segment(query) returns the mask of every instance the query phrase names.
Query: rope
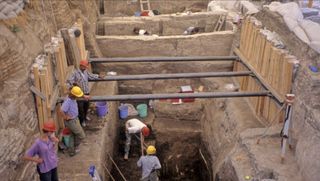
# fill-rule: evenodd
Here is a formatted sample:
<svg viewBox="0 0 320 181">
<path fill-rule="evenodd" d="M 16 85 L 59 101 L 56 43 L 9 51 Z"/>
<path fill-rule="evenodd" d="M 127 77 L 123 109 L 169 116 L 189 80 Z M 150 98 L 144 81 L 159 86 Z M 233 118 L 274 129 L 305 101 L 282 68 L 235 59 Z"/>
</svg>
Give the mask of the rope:
<svg viewBox="0 0 320 181">
<path fill-rule="evenodd" d="M 269 129 L 273 124 L 276 119 L 280 114 L 280 113 L 286 105 L 287 104 L 283 104 L 282 106 L 277 113 L 273 118 L 270 123 L 268 127 L 267 127 L 263 133 L 257 140 L 257 144 L 259 144 L 261 138 L 265 137 L 267 132 Z"/>
<path fill-rule="evenodd" d="M 109 153 L 107 153 L 110 159 L 115 166 L 119 173 L 123 179 L 124 181 L 128 181 L 126 179 L 117 165 L 114 161 Z"/>
<path fill-rule="evenodd" d="M 105 164 L 104 162 L 103 165 L 108 174 L 111 178 L 113 181 L 115 181 L 114 177 L 113 177 L 108 169 Z"/>
</svg>

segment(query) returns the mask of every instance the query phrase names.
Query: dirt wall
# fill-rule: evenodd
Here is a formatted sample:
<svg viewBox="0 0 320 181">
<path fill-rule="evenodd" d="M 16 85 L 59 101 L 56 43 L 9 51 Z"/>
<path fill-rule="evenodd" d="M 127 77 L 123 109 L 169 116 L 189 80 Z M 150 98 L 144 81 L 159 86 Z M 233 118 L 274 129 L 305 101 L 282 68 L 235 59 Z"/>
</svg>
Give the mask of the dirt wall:
<svg viewBox="0 0 320 181">
<path fill-rule="evenodd" d="M 104 34 L 98 34 L 101 35 L 134 35 L 133 30 L 135 27 L 147 30 L 149 33 L 158 35 L 163 36 L 177 35 L 181 35 L 189 27 L 200 27 L 201 32 L 212 32 L 218 20 L 221 13 L 209 13 L 205 12 L 203 13 L 195 13 L 191 15 L 181 15 L 177 16 L 171 15 L 163 15 L 151 17 L 138 17 L 116 18 L 102 18 L 99 22 L 99 26 L 102 26 Z M 227 27 L 232 28 L 232 25 Z M 231 28 L 226 30 L 232 30 Z"/>
<path fill-rule="evenodd" d="M 31 144 L 38 132 L 38 124 L 33 95 L 29 92 L 30 83 L 28 78 L 30 66 L 37 55 L 43 51 L 43 45 L 49 41 L 53 35 L 55 35 L 58 29 L 64 27 L 70 27 L 76 20 L 76 18 L 83 18 L 85 23 L 86 37 L 87 48 L 99 56 L 98 48 L 95 43 L 94 34 L 90 36 L 90 32 L 95 32 L 95 27 L 92 23 L 96 22 L 97 16 L 96 11 L 86 11 L 86 9 L 95 9 L 96 5 L 94 1 L 86 1 L 48 0 L 39 1 L 37 0 L 31 0 L 22 12 L 17 18 L 0 22 L 0 43 L 1 47 L 0 52 L 0 84 L 2 101 L 0 101 L 0 159 L 0 177 L 4 180 L 34 180 L 35 168 L 33 164 L 21 160 L 21 156 L 25 153 L 25 149 Z"/>
<path fill-rule="evenodd" d="M 185 0 L 181 1 L 175 0 L 151 0 L 150 2 L 150 6 L 152 10 L 157 10 L 162 14 L 169 14 L 186 11 L 190 10 L 194 12 L 206 11 L 208 2 L 210 1 L 206 0 Z M 134 1 L 135 0 L 105 0 L 104 3 L 104 9 L 105 15 L 113 17 L 116 16 L 133 16 L 135 12 L 140 11 L 140 4 L 138 0 Z"/>
<path fill-rule="evenodd" d="M 281 37 L 285 44 L 287 49 L 300 60 L 301 67 L 300 65 L 293 87 L 292 91 L 296 96 L 295 103 L 293 107 L 292 128 L 289 136 L 293 139 L 292 145 L 295 146 L 295 156 L 302 172 L 302 176 L 307 180 L 313 181 L 314 180 L 320 180 L 320 175 L 318 171 L 320 168 L 320 162 L 316 161 L 320 159 L 319 147 L 320 149 L 320 118 L 319 109 L 320 105 L 319 103 L 320 87 L 319 80 L 320 82 L 320 77 L 319 73 L 314 73 L 309 70 L 308 65 L 319 65 L 320 59 L 320 55 L 313 50 L 306 44 L 297 38 L 287 27 L 281 16 L 273 12 L 265 10 L 255 16 L 269 29 L 276 31 Z"/>
<path fill-rule="evenodd" d="M 222 31 L 224 32 L 206 33 L 187 36 L 174 36 L 164 37 L 142 36 L 137 37 L 127 36 L 117 37 L 115 36 L 97 36 L 97 41 L 99 45 L 104 57 L 126 57 L 149 56 L 220 56 L 229 55 L 234 35 L 232 31 Z M 200 47 L 202 48 L 195 48 Z"/>
</svg>

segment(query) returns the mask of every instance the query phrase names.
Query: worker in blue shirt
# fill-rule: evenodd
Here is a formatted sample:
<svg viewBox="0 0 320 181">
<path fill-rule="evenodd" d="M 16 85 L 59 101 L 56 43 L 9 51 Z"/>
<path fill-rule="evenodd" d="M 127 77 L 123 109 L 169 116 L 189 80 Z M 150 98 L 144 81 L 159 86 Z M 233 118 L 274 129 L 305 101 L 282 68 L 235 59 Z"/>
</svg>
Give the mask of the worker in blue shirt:
<svg viewBox="0 0 320 181">
<path fill-rule="evenodd" d="M 153 146 L 151 145 L 146 149 L 147 155 L 145 156 L 142 155 L 138 161 L 137 164 L 138 167 L 142 168 L 142 178 L 139 180 L 144 181 L 159 181 L 157 170 L 161 169 L 161 165 L 159 160 L 157 156 L 155 155 L 156 153 L 156 148 Z"/>
</svg>

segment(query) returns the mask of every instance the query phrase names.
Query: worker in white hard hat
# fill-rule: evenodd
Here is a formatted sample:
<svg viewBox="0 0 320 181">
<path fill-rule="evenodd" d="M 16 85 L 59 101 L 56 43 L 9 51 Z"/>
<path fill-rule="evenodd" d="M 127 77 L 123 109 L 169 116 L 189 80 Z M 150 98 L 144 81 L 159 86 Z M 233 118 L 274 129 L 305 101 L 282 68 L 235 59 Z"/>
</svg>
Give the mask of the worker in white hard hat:
<svg viewBox="0 0 320 181">
<path fill-rule="evenodd" d="M 157 172 L 160 168 L 161 170 L 161 165 L 159 160 L 157 156 L 155 155 L 156 153 L 156 149 L 154 146 L 150 145 L 151 146 L 148 146 L 146 151 L 148 155 L 144 156 L 142 155 L 138 161 L 137 164 L 138 167 L 142 168 L 142 178 L 139 180 L 144 181 L 157 181 L 159 180 Z"/>
</svg>

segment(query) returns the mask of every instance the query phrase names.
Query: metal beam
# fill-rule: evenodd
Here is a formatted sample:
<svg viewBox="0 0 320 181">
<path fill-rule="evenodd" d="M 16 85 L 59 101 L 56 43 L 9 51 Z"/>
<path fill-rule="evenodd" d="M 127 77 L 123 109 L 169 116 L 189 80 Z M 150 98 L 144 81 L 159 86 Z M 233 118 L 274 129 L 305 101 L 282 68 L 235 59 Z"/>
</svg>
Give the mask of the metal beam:
<svg viewBox="0 0 320 181">
<path fill-rule="evenodd" d="M 89 101 L 93 102 L 100 101 L 116 101 L 137 100 L 143 100 L 162 99 L 166 99 L 187 98 L 220 98 L 241 97 L 252 97 L 267 96 L 271 95 L 269 91 L 263 91 L 259 92 L 212 92 L 192 93 L 181 93 L 161 94 L 142 94 L 122 95 L 118 95 L 98 96 L 91 96 L 89 100 Z M 64 99 L 60 98 L 60 102 Z M 80 100 L 84 100 L 82 97 L 81 99 L 77 99 Z"/>
<path fill-rule="evenodd" d="M 189 78 L 194 78 L 213 77 L 222 77 L 241 76 L 247 76 L 252 74 L 252 72 L 250 71 L 240 71 L 236 72 L 212 72 L 192 73 L 186 73 L 166 74 L 148 74 L 132 75 L 128 75 L 110 76 L 106 76 L 105 78 L 94 80 L 89 80 L 94 82 L 97 81 L 114 81 L 133 80 L 146 80 L 165 79 L 170 79 Z"/>
<path fill-rule="evenodd" d="M 233 61 L 237 59 L 239 57 L 235 56 L 191 56 L 189 57 L 125 57 L 105 58 L 91 58 L 90 57 L 89 62 L 94 63 L 117 63 L 136 62 L 170 62 L 189 61 Z"/>
</svg>

